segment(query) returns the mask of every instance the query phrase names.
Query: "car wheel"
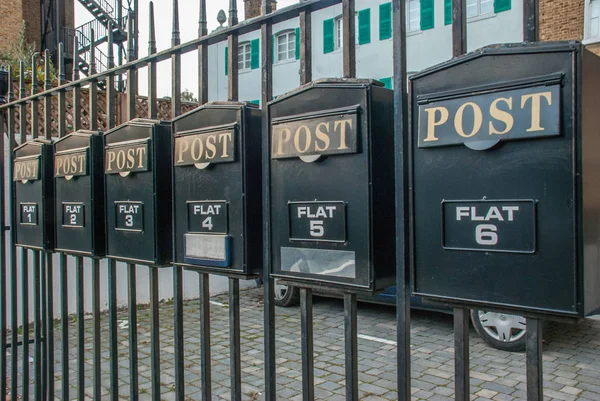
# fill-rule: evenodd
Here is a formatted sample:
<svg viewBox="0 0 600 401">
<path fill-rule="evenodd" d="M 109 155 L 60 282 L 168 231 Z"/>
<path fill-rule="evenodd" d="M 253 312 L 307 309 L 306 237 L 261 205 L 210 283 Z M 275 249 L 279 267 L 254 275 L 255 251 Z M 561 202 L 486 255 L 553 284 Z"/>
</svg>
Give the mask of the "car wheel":
<svg viewBox="0 0 600 401">
<path fill-rule="evenodd" d="M 299 304 L 299 292 L 298 288 L 279 283 L 279 280 L 274 280 L 274 299 L 275 305 L 283 307 L 288 307 L 295 306 Z"/>
<path fill-rule="evenodd" d="M 492 312 L 488 312 L 480 310 L 471 310 L 471 319 L 475 329 L 485 342 L 497 349 L 513 352 L 521 352 L 525 350 L 526 344 L 526 318 L 521 316 L 503 313 Z"/>
</svg>

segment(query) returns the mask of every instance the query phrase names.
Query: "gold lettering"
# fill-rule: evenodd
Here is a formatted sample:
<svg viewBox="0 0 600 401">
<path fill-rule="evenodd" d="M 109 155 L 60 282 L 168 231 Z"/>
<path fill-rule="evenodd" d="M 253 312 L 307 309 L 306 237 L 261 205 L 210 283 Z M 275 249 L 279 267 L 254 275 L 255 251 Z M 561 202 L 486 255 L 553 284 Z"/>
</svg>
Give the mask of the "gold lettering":
<svg viewBox="0 0 600 401">
<path fill-rule="evenodd" d="M 330 145 L 330 139 L 328 133 L 330 129 L 330 124 L 329 122 L 325 123 L 322 122 L 317 125 L 316 130 L 316 136 L 315 147 L 316 151 L 324 151 L 328 149 Z M 316 140 L 320 140 L 324 143 L 324 147 L 320 147 L 318 141 Z M 320 127 L 324 127 L 327 131 L 322 131 Z"/>
<path fill-rule="evenodd" d="M 63 165 L 63 161 L 64 159 L 60 157 L 57 157 L 56 160 L 56 168 L 55 175 L 59 175 L 60 173 L 60 169 Z"/>
<path fill-rule="evenodd" d="M 427 114 L 427 135 L 423 142 L 437 141 L 439 139 L 435 135 L 435 127 L 442 125 L 448 121 L 449 113 L 446 107 L 432 107 L 424 110 Z M 438 111 L 440 115 L 440 119 L 436 121 L 436 114 Z"/>
<path fill-rule="evenodd" d="M 116 159 L 116 155 L 115 151 L 111 150 L 109 151 L 107 151 L 107 166 L 106 171 L 112 171 L 112 164 Z"/>
<path fill-rule="evenodd" d="M 492 121 L 489 122 L 489 135 L 497 134 L 502 135 L 508 133 L 512 128 L 514 124 L 514 119 L 512 115 L 508 112 L 501 110 L 497 106 L 499 102 L 503 102 L 507 104 L 508 110 L 512 110 L 512 97 L 507 98 L 501 98 L 495 99 L 492 103 L 490 107 L 490 113 L 491 117 L 505 124 L 505 129 L 499 132 L 495 127 Z"/>
<path fill-rule="evenodd" d="M 458 109 L 454 120 L 454 124 L 456 132 L 461 136 L 465 138 L 469 138 L 477 134 L 481 127 L 483 118 L 481 110 L 478 105 L 472 102 L 467 102 L 462 105 Z M 466 134 L 463 129 L 463 115 L 464 111 L 467 106 L 470 106 L 473 110 L 474 115 L 473 128 L 470 134 Z"/>
<path fill-rule="evenodd" d="M 340 145 L 337 150 L 341 150 L 348 149 L 348 147 L 346 143 L 346 125 L 348 125 L 350 130 L 351 128 L 352 130 L 352 119 L 345 119 L 347 120 L 336 121 L 334 124 L 334 130 L 337 130 L 339 126 L 340 128 Z"/>
<path fill-rule="evenodd" d="M 77 163 L 75 157 L 71 157 L 70 160 L 70 172 L 75 173 L 77 170 Z"/>
<path fill-rule="evenodd" d="M 80 155 L 79 157 L 80 163 L 80 167 L 79 172 L 82 173 L 83 173 L 84 169 L 85 155 Z"/>
<path fill-rule="evenodd" d="M 189 150 L 189 143 L 187 139 L 188 138 L 182 137 L 176 140 L 178 145 L 177 148 L 177 163 L 181 163 L 184 161 L 183 156 L 183 154 Z"/>
<path fill-rule="evenodd" d="M 303 125 L 296 130 L 296 131 L 294 135 L 294 145 L 296 149 L 299 153 L 305 153 L 309 149 L 312 142 L 312 135 L 310 130 L 307 126 Z M 300 136 L 302 131 L 304 131 L 306 136 L 305 139 L 305 148 L 301 151 L 300 144 Z"/>
<path fill-rule="evenodd" d="M 127 149 L 127 169 L 130 170 L 134 167 L 135 163 L 134 155 L 135 153 L 135 149 L 131 148 Z"/>
<path fill-rule="evenodd" d="M 138 154 L 138 168 L 144 168 L 144 158 L 146 154 L 146 148 L 147 147 L 143 146 L 136 149 L 136 153 Z"/>
<path fill-rule="evenodd" d="M 276 155 L 283 155 L 283 144 L 290 141 L 291 137 L 291 130 L 287 128 L 283 128 L 279 130 L 278 134 L 278 139 L 274 136 L 278 133 L 274 133 L 273 143 L 277 143 L 277 150 Z"/>
<path fill-rule="evenodd" d="M 228 150 L 228 146 L 232 141 L 232 133 L 230 132 L 225 132 L 227 133 L 223 133 L 219 134 L 219 143 L 223 143 L 222 148 L 223 150 L 221 158 L 225 158 L 229 157 Z"/>
<path fill-rule="evenodd" d="M 209 135 L 206 140 L 206 146 L 207 150 L 206 154 L 206 158 L 211 160 L 215 157 L 216 153 L 216 149 L 215 145 L 216 141 L 216 135 Z M 209 152 L 211 152 L 211 154 L 209 157 Z M 211 141 L 212 138 L 212 143 Z"/>
<path fill-rule="evenodd" d="M 552 105 L 552 93 L 549 91 L 540 93 L 524 95 L 521 98 L 521 108 L 523 109 L 527 102 L 527 100 L 531 99 L 531 127 L 525 131 L 527 132 L 543 131 L 545 130 L 540 125 L 541 103 L 541 97 L 543 97 L 548 101 L 548 105 Z"/>
<path fill-rule="evenodd" d="M 203 152 L 203 144 L 199 137 L 195 137 L 192 142 L 191 149 L 191 154 L 192 158 L 194 161 L 198 161 L 201 157 Z M 195 150 L 196 146 L 198 149 L 196 154 Z"/>
<path fill-rule="evenodd" d="M 119 150 L 117 153 L 116 161 L 117 165 L 117 168 L 121 171 L 124 169 L 125 165 L 125 154 L 124 150 Z"/>
</svg>

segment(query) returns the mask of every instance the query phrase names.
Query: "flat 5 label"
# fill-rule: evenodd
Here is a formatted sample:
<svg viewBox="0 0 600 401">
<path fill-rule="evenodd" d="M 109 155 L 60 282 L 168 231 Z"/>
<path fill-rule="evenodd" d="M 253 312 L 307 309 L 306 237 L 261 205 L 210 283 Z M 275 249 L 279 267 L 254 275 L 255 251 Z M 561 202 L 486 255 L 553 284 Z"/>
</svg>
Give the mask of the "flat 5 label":
<svg viewBox="0 0 600 401">
<path fill-rule="evenodd" d="M 115 202 L 116 214 L 116 224 L 115 228 L 119 230 L 139 232 L 143 231 L 143 221 L 144 217 L 143 212 L 143 202 Z"/>
<path fill-rule="evenodd" d="M 333 202 L 289 202 L 289 209 L 290 231 L 290 240 L 315 241 L 342 242 L 346 242 L 346 206 L 345 202 L 339 201 Z"/>
<path fill-rule="evenodd" d="M 443 227 L 442 246 L 447 249 L 485 251 L 515 253 L 534 253 L 536 249 L 536 203 L 532 200 L 481 200 L 477 201 L 442 201 L 442 215 Z"/>
<path fill-rule="evenodd" d="M 228 204 L 224 201 L 193 201 L 188 203 L 188 232 L 195 233 L 227 234 L 228 230 Z"/>
</svg>

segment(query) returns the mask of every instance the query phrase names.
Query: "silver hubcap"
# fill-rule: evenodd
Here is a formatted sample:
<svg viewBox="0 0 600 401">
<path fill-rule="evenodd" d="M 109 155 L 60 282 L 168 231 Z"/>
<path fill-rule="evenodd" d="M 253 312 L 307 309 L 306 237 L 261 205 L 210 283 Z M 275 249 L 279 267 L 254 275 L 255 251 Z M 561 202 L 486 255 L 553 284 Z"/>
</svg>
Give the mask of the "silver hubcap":
<svg viewBox="0 0 600 401">
<path fill-rule="evenodd" d="M 282 300 L 286 295 L 288 291 L 288 289 L 287 285 L 279 284 L 277 280 L 276 280 L 274 284 L 274 296 L 275 300 Z"/>
<path fill-rule="evenodd" d="M 488 335 L 496 340 L 504 342 L 513 342 L 522 338 L 526 332 L 526 319 L 522 316 L 500 313 L 492 312 L 478 311 L 479 320 L 483 328 Z"/>
</svg>

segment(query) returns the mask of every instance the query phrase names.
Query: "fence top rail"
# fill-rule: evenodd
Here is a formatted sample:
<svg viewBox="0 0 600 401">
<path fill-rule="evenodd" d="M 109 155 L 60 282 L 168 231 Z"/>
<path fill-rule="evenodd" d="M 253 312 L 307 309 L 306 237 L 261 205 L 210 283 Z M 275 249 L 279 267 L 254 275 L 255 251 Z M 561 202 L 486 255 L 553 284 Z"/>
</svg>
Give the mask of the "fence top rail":
<svg viewBox="0 0 600 401">
<path fill-rule="evenodd" d="M 175 54 L 184 54 L 197 50 L 200 45 L 212 45 L 226 40 L 231 35 L 240 35 L 259 30 L 264 23 L 275 24 L 298 17 L 303 12 L 313 12 L 342 3 L 342 0 L 308 0 L 278 10 L 270 14 L 257 17 L 241 22 L 237 25 L 224 28 L 210 34 L 164 50 L 93 75 L 55 87 L 51 89 L 18 99 L 0 106 L 0 110 L 11 108 L 37 100 L 93 82 L 102 80 L 111 75 L 118 75 L 128 71 L 143 68 L 152 63 L 156 63 L 168 60 Z"/>
</svg>

